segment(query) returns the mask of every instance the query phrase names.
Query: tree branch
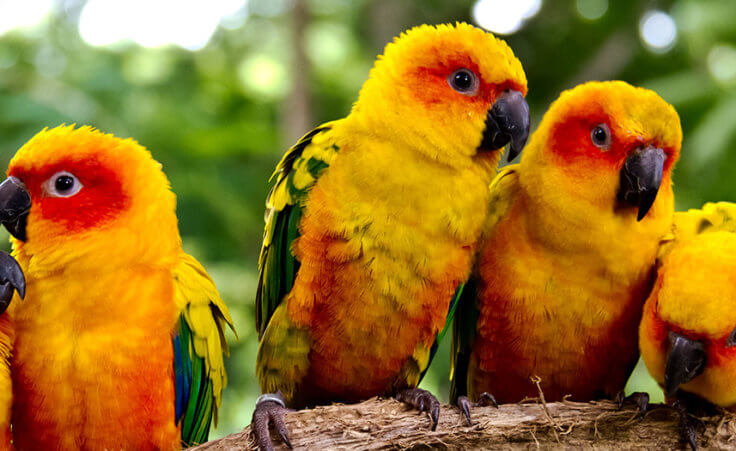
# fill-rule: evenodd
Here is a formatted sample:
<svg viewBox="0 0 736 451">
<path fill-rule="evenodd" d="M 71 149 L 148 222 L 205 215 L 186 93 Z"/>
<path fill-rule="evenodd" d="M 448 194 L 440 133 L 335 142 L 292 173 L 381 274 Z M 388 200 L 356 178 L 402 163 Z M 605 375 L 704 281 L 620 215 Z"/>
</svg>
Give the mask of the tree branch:
<svg viewBox="0 0 736 451">
<path fill-rule="evenodd" d="M 326 406 L 287 414 L 286 423 L 290 431 L 291 441 L 295 449 L 383 449 L 430 448 L 450 449 L 473 448 L 523 448 L 536 447 L 553 448 L 574 447 L 612 449 L 646 448 L 651 449 L 685 449 L 679 430 L 679 417 L 674 409 L 663 405 L 652 405 L 643 420 L 638 419 L 633 406 L 626 406 L 620 411 L 614 403 L 607 401 L 581 403 L 568 401 L 544 404 L 537 400 L 519 404 L 502 405 L 497 409 L 490 407 L 475 408 L 473 412 L 474 426 L 467 426 L 458 409 L 443 404 L 437 431 L 429 431 L 429 418 L 392 399 L 384 400 L 374 398 L 359 404 Z M 699 442 L 702 447 L 731 450 L 736 444 L 736 414 L 726 413 L 717 416 L 700 418 Z M 255 443 L 248 427 L 241 432 L 200 446 L 197 450 L 214 450 L 255 449 Z"/>
</svg>

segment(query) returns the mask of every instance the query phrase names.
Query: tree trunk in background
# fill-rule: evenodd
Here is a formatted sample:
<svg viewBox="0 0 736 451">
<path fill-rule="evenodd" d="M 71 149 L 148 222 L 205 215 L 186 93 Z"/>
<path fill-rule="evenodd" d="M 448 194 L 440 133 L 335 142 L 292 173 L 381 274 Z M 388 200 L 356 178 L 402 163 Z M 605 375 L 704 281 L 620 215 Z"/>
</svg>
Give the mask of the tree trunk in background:
<svg viewBox="0 0 736 451">
<path fill-rule="evenodd" d="M 392 41 L 395 36 L 404 31 L 407 26 L 407 22 L 406 18 L 409 11 L 409 6 L 405 0 L 373 0 L 368 5 L 369 29 L 370 39 L 374 46 L 376 54 L 381 53 L 386 44 Z"/>
<path fill-rule="evenodd" d="M 457 409 L 448 405 L 442 405 L 439 425 L 436 431 L 429 431 L 429 418 L 394 400 L 382 400 L 374 398 L 360 404 L 326 406 L 287 414 L 286 423 L 295 449 L 445 449 L 484 449 L 569 448 L 625 449 L 637 448 L 656 449 L 686 449 L 679 431 L 679 416 L 671 407 L 653 404 L 643 421 L 638 419 L 632 405 L 619 411 L 614 403 L 607 401 L 587 403 L 567 402 L 546 404 L 537 400 L 522 404 L 503 405 L 496 409 L 489 407 L 473 409 L 474 426 L 469 427 Z M 736 414 L 726 414 L 722 416 L 701 418 L 702 425 L 699 429 L 699 446 L 711 449 L 733 449 L 736 443 Z M 198 447 L 201 451 L 255 449 L 255 443 L 248 427 L 243 431 Z M 278 442 L 279 449 L 287 449 Z"/>
<path fill-rule="evenodd" d="M 293 52 L 290 70 L 292 90 L 284 101 L 282 113 L 282 123 L 287 147 L 292 144 L 315 126 L 312 115 L 309 88 L 310 66 L 304 47 L 305 30 L 309 22 L 309 11 L 305 0 L 295 0 L 291 13 L 291 47 Z"/>
</svg>

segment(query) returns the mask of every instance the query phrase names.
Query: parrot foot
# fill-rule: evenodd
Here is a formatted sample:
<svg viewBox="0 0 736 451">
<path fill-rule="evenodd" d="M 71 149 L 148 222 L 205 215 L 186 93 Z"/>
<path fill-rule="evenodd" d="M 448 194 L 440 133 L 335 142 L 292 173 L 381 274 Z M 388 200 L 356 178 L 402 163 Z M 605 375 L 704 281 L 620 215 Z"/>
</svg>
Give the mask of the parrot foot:
<svg viewBox="0 0 736 451">
<path fill-rule="evenodd" d="M 429 392 L 429 391 L 417 388 L 401 390 L 395 397 L 399 401 L 405 403 L 419 410 L 420 413 L 428 412 L 431 422 L 431 430 L 435 431 L 438 423 L 440 410 L 440 404 L 436 397 Z"/>
<path fill-rule="evenodd" d="M 285 401 L 283 396 L 280 391 L 274 394 L 269 393 L 260 396 L 257 401 L 255 410 L 252 419 L 252 429 L 254 433 L 257 445 L 261 451 L 273 451 L 274 449 L 270 434 L 269 425 L 273 425 L 278 432 L 283 442 L 288 448 L 292 448 L 289 438 L 288 430 L 285 425 L 284 418 L 285 413 L 289 411 L 285 406 Z"/>
<path fill-rule="evenodd" d="M 648 393 L 642 392 L 635 392 L 628 396 L 629 397 L 625 396 L 624 390 L 620 390 L 617 394 L 615 398 L 619 410 L 621 410 L 625 403 L 629 402 L 633 402 L 638 408 L 637 416 L 641 419 L 643 419 L 648 410 L 649 406 L 649 397 Z"/>
<path fill-rule="evenodd" d="M 686 402 L 678 400 L 673 403 L 673 406 L 679 414 L 680 418 L 680 426 L 681 432 L 688 443 L 692 451 L 697 451 L 697 421 L 689 415 Z"/>
<path fill-rule="evenodd" d="M 22 300 L 25 294 L 25 280 L 24 273 L 15 259 L 10 255 L 4 252 L 0 251 L 0 314 L 2 314 L 8 307 L 13 297 L 14 291 L 17 291 Z"/>
<path fill-rule="evenodd" d="M 483 407 L 492 406 L 498 409 L 498 404 L 495 398 L 491 393 L 483 392 L 480 396 L 478 402 L 474 403 L 470 402 L 466 396 L 459 396 L 457 400 L 457 404 L 460 409 L 465 417 L 469 426 L 473 425 L 471 418 L 470 411 L 471 407 Z"/>
</svg>

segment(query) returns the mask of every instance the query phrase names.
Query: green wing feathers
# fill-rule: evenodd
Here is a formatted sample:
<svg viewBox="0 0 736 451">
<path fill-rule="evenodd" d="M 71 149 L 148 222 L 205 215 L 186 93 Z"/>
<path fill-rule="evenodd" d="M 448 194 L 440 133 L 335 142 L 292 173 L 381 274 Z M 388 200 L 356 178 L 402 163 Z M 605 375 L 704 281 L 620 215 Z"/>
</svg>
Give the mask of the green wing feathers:
<svg viewBox="0 0 736 451">
<path fill-rule="evenodd" d="M 222 392 L 227 384 L 227 378 L 223 357 L 229 353 L 224 331 L 228 327 L 235 332 L 228 308 L 221 298 L 213 281 L 199 262 L 189 255 L 183 253 L 174 271 L 176 304 L 180 312 L 179 322 L 174 337 L 177 407 L 177 421 L 181 423 L 182 442 L 189 445 L 206 442 L 211 423 L 217 424 L 218 412 L 222 399 Z"/>
<path fill-rule="evenodd" d="M 339 149 L 330 136 L 331 123 L 318 127 L 300 139 L 284 156 L 271 177 L 275 181 L 272 189 L 267 198 L 264 237 L 259 262 L 259 282 L 256 298 L 256 327 L 261 338 L 271 318 L 284 297 L 291 290 L 300 264 L 292 253 L 293 243 L 299 235 L 298 227 L 302 212 L 303 202 L 323 170 L 327 168 Z"/>
<path fill-rule="evenodd" d="M 467 379 L 471 353 L 476 334 L 477 322 L 479 315 L 476 302 L 477 290 L 476 280 L 470 279 L 465 285 L 457 302 L 455 316 L 452 326 L 452 339 L 450 355 L 451 359 L 450 374 L 450 402 L 456 402 L 458 397 L 467 395 Z"/>
</svg>

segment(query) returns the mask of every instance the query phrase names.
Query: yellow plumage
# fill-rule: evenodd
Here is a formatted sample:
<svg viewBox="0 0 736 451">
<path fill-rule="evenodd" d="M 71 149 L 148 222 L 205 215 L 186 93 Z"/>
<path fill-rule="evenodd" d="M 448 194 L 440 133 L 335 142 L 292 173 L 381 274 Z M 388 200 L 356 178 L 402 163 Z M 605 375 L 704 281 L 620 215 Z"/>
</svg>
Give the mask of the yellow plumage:
<svg viewBox="0 0 736 451">
<path fill-rule="evenodd" d="M 261 264 L 257 322 L 262 335 L 256 368 L 263 391 L 281 391 L 292 405 L 355 400 L 416 386 L 430 361 L 432 346 L 445 321 L 453 295 L 466 278 L 488 206 L 488 185 L 501 155 L 495 149 L 480 149 L 490 108 L 507 89 L 526 94 L 526 79 L 520 63 L 504 42 L 472 26 L 460 23 L 455 25 L 419 26 L 397 37 L 378 58 L 349 115 L 313 130 L 288 151 L 276 169 L 274 186 L 269 196 Z M 449 81 L 457 69 L 471 70 L 479 82 L 475 94 L 458 92 Z"/>
<path fill-rule="evenodd" d="M 736 270 L 736 204 L 725 202 L 705 204 L 702 209 L 676 213 L 672 233 L 663 242 L 658 261 L 658 279 L 646 305 L 640 329 L 640 347 L 643 359 L 652 377 L 664 386 L 665 370 L 670 347 L 669 334 L 673 332 L 703 344 L 706 354 L 704 371 L 693 379 L 681 385 L 680 389 L 697 395 L 716 405 L 733 408 L 736 404 L 736 387 L 733 382 L 736 377 L 736 349 L 728 345 L 728 339 L 736 328 Z"/>
</svg>

